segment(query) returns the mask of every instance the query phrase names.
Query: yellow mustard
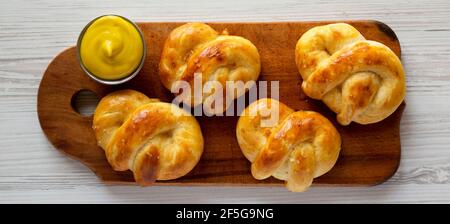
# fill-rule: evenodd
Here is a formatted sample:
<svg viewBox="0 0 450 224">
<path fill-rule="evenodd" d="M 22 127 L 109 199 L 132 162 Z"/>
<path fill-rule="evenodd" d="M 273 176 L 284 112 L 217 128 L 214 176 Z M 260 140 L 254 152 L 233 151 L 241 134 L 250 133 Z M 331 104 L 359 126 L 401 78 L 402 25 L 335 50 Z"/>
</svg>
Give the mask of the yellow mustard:
<svg viewBox="0 0 450 224">
<path fill-rule="evenodd" d="M 84 66 L 90 73 L 99 78 L 107 80 L 115 80 L 120 79 L 132 74 L 140 65 L 144 52 L 143 40 L 138 30 L 132 23 L 121 17 L 112 15 L 107 15 L 96 19 L 86 30 L 81 38 L 80 51 L 80 58 Z"/>
</svg>

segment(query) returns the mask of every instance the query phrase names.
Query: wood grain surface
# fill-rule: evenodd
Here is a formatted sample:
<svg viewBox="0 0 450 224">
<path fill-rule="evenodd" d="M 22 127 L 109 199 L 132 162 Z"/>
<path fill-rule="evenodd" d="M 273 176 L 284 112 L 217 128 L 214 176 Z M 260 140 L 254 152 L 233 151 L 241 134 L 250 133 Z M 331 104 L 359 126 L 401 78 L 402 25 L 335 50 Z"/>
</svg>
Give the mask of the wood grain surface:
<svg viewBox="0 0 450 224">
<path fill-rule="evenodd" d="M 335 119 L 336 115 L 321 102 L 309 98 L 301 90 L 302 81 L 295 64 L 294 53 L 296 43 L 300 36 L 312 27 L 337 22 L 346 22 L 358 29 L 367 39 L 382 42 L 400 56 L 400 45 L 394 32 L 386 25 L 377 21 L 335 21 L 331 22 L 226 23 L 209 23 L 213 28 L 220 32 L 225 29 L 232 35 L 242 36 L 248 39 L 258 48 L 261 58 L 261 73 L 259 81 L 279 81 L 279 100 L 295 110 L 313 110 L 321 113 L 334 123 L 342 137 L 342 148 L 338 161 L 330 172 L 314 180 L 314 184 L 341 185 L 375 185 L 383 182 L 394 174 L 400 162 L 400 143 L 399 126 L 404 104 L 388 118 L 375 124 L 367 125 L 352 124 L 346 127 L 339 125 Z M 158 98 L 165 102 L 172 102 L 173 95 L 160 83 L 158 72 L 159 60 L 165 40 L 172 30 L 184 23 L 139 23 L 145 39 L 148 53 L 143 68 L 133 80 L 122 85 L 114 86 L 103 85 L 92 80 L 81 69 L 77 59 L 75 47 L 69 48 L 60 54 L 51 62 L 44 75 L 39 87 L 37 105 L 40 124 L 45 134 L 55 147 L 85 164 L 103 180 L 109 182 L 135 182 L 131 172 L 116 172 L 111 169 L 101 148 L 97 146 L 92 126 L 92 116 L 82 116 L 73 109 L 74 96 L 81 90 L 90 90 L 100 98 L 112 91 L 123 89 L 133 89 L 142 92 L 151 98 Z M 201 127 L 205 143 L 204 153 L 196 167 L 184 177 L 169 181 L 160 181 L 155 184 L 174 185 L 251 185 L 283 184 L 283 182 L 272 178 L 260 181 L 252 177 L 249 163 L 240 150 L 236 137 L 236 127 L 238 116 L 196 116 Z M 247 106 L 250 103 L 246 97 Z"/>
<path fill-rule="evenodd" d="M 35 203 L 179 203 L 187 202 L 196 203 L 394 203 L 450 203 L 450 77 L 448 73 L 450 68 L 450 4 L 444 0 L 416 1 L 405 0 L 387 1 L 342 0 L 332 1 L 261 0 L 239 1 L 191 1 L 187 4 L 179 0 L 153 1 L 81 1 L 18 0 L 14 1 L 0 1 L 0 184 L 0 203 L 30 202 Z M 117 13 L 136 21 L 302 21 L 376 19 L 391 26 L 401 41 L 402 59 L 407 73 L 407 103 L 400 126 L 402 153 L 399 169 L 393 177 L 383 184 L 372 187 L 313 187 L 307 193 L 294 194 L 281 187 L 187 187 L 158 186 L 147 188 L 104 184 L 85 166 L 54 149 L 41 130 L 36 113 L 37 90 L 44 71 L 55 55 L 76 43 L 76 39 L 83 26 L 91 19 L 104 13 Z"/>
</svg>

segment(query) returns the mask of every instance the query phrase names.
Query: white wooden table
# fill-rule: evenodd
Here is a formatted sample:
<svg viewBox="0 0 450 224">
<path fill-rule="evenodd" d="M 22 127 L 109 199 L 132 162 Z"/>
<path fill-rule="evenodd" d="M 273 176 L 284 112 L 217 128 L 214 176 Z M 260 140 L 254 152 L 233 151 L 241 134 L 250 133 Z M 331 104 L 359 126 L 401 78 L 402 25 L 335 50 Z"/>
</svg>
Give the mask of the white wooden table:
<svg viewBox="0 0 450 224">
<path fill-rule="evenodd" d="M 399 203 L 403 202 L 424 203 L 450 203 L 450 4 L 447 0 L 431 1 L 394 0 L 376 1 L 348 0 L 330 1 L 254 0 L 247 2 L 243 0 L 231 0 L 216 2 L 206 0 L 186 3 L 182 0 L 148 1 L 50 1 L 0 0 L 0 203 L 52 203 L 234 203 Z M 41 131 L 36 114 L 36 98 L 39 82 L 47 65 L 57 53 L 74 44 L 81 29 L 91 19 L 104 13 L 117 13 L 138 21 L 285 21 L 352 19 L 375 19 L 385 22 L 395 30 L 401 42 L 403 53 L 402 57 L 407 73 L 407 105 L 401 124 L 402 158 L 399 170 L 387 183 L 373 187 L 315 187 L 304 193 L 298 194 L 288 193 L 284 187 L 267 188 L 219 187 L 142 187 L 105 185 L 89 170 L 78 162 L 69 158 L 53 148 Z"/>
</svg>

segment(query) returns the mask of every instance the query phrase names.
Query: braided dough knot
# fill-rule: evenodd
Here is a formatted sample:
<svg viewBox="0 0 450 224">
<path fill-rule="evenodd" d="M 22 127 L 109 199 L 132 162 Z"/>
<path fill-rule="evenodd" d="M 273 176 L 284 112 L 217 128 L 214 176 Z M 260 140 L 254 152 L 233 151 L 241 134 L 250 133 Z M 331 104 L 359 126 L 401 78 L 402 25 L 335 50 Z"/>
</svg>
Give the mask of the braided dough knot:
<svg viewBox="0 0 450 224">
<path fill-rule="evenodd" d="M 178 81 L 186 81 L 191 87 L 191 93 L 185 96 L 181 93 L 182 101 L 191 106 L 196 106 L 204 102 L 213 93 L 206 93 L 202 94 L 200 99 L 194 101 L 194 88 L 201 88 L 198 86 L 194 86 L 194 79 L 198 78 L 203 87 L 207 81 L 214 81 L 218 83 L 225 89 L 227 81 L 241 81 L 245 83 L 249 81 L 256 81 L 260 73 L 260 57 L 257 48 L 248 40 L 242 37 L 229 35 L 226 32 L 222 34 L 217 33 L 214 29 L 203 23 L 187 23 L 173 30 L 167 38 L 163 49 L 159 66 L 159 72 L 161 80 L 164 86 L 171 91 L 177 91 L 180 86 Z M 238 91 L 232 100 L 245 93 L 245 91 Z M 225 107 L 216 112 L 222 112 L 227 108 Z M 224 100 L 220 99 L 225 103 L 230 103 Z M 226 95 L 222 94 L 225 99 Z"/>
<path fill-rule="evenodd" d="M 185 175 L 192 170 L 199 160 L 203 151 L 203 138 L 199 125 L 193 116 L 173 104 L 160 102 L 156 99 L 150 99 L 143 94 L 132 90 L 122 90 L 110 94 L 102 98 L 94 114 L 93 127 L 99 146 L 104 149 L 108 161 L 114 170 L 119 171 L 132 170 L 137 183 L 141 185 L 148 185 L 157 180 L 169 180 L 178 178 Z"/>
<path fill-rule="evenodd" d="M 326 173 L 334 166 L 340 152 L 341 140 L 340 136 L 338 132 L 330 121 L 318 113 L 311 111 L 299 111 L 295 112 L 290 108 L 276 100 L 272 99 L 260 99 L 247 107 L 243 112 L 238 122 L 236 131 L 238 142 L 243 153 L 248 160 L 252 163 L 251 168 L 252 175 L 257 179 L 265 179 L 271 176 L 281 180 L 286 180 L 286 185 L 289 190 L 294 191 L 305 191 L 312 183 L 313 179 Z M 275 116 L 278 119 L 273 120 L 272 126 L 263 127 L 261 122 L 271 116 Z"/>
<path fill-rule="evenodd" d="M 354 121 L 361 124 L 369 124 L 383 120 L 395 111 L 404 99 L 405 93 L 405 74 L 400 60 L 395 53 L 386 46 L 378 42 L 366 40 L 355 28 L 347 24 L 339 23 L 315 27 L 304 33 L 297 43 L 295 53 L 297 67 L 303 79 L 302 88 L 306 95 L 312 98 L 321 100 L 331 109 L 337 113 L 337 119 L 340 124 L 347 125 Z"/>
</svg>

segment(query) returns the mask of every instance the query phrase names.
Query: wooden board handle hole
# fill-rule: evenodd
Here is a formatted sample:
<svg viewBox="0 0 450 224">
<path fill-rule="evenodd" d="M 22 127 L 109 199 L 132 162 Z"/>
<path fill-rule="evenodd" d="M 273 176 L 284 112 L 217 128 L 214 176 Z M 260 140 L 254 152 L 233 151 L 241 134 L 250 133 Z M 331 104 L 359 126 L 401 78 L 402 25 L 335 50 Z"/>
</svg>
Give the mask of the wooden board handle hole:
<svg viewBox="0 0 450 224">
<path fill-rule="evenodd" d="M 92 116 L 99 102 L 99 97 L 92 91 L 84 89 L 77 91 L 72 97 L 71 102 L 71 103 L 73 110 L 79 114 L 84 117 L 87 117 Z"/>
</svg>

